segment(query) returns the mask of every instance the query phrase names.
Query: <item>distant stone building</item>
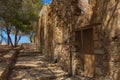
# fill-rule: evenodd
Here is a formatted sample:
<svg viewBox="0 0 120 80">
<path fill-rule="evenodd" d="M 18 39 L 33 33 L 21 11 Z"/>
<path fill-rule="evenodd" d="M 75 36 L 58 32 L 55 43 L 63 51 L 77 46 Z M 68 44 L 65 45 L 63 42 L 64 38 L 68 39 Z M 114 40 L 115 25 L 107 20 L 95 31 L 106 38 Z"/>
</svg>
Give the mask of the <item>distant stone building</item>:
<svg viewBox="0 0 120 80">
<path fill-rule="evenodd" d="M 72 75 L 80 75 L 89 77 L 93 77 L 97 80 L 106 80 L 104 79 L 108 78 L 111 80 L 120 80 L 120 28 L 120 9 L 119 11 L 120 5 L 119 0 L 111 0 L 107 1 L 103 0 L 96 0 L 98 1 L 92 0 L 88 0 L 90 8 L 88 8 L 88 14 L 84 13 L 81 12 L 81 10 L 78 5 L 78 0 L 55 0 L 49 5 L 45 5 L 41 11 L 38 28 L 39 30 L 39 47 L 43 54 L 45 54 L 47 59 L 50 61 L 59 63 L 64 70 L 68 72 Z"/>
</svg>

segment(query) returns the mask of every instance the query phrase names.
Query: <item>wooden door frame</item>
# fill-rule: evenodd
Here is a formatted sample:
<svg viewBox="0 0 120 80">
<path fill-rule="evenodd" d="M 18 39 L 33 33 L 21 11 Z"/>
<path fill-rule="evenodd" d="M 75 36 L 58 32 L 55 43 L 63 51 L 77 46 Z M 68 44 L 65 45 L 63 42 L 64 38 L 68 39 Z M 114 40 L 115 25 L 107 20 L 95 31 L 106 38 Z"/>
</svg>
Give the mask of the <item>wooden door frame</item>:
<svg viewBox="0 0 120 80">
<path fill-rule="evenodd" d="M 84 36 L 84 31 L 87 30 L 85 31 L 90 30 L 92 30 L 91 34 L 92 33 L 91 35 L 94 39 L 94 37 L 93 33 L 94 29 L 93 27 L 89 27 L 85 28 L 82 28 L 78 30 L 76 30 L 81 32 L 81 37 L 80 35 L 81 39 L 81 53 L 82 53 L 84 57 L 84 62 L 83 60 L 84 66 L 83 64 L 84 70 L 84 75 L 82 76 L 93 77 L 94 77 L 95 68 L 94 63 L 94 59 L 95 61 L 94 56 L 94 48 L 92 51 L 93 53 L 91 54 L 87 53 L 90 55 L 86 55 L 86 54 L 84 50 L 84 45 L 85 41 L 84 43 L 84 37 L 86 37 L 88 36 Z M 88 64 L 90 63 L 86 63 L 86 59 L 87 57 L 89 61 L 90 59 L 92 63 Z M 91 42 L 93 40 L 93 49 L 94 47 L 94 40 L 92 38 Z M 93 66 L 91 67 L 93 70 L 90 70 L 91 69 L 88 67 Z M 89 70 L 91 71 L 90 73 Z M 77 31 L 75 31 L 75 32 L 76 32 Z M 87 68 L 88 68 L 88 69 L 87 70 Z"/>
</svg>

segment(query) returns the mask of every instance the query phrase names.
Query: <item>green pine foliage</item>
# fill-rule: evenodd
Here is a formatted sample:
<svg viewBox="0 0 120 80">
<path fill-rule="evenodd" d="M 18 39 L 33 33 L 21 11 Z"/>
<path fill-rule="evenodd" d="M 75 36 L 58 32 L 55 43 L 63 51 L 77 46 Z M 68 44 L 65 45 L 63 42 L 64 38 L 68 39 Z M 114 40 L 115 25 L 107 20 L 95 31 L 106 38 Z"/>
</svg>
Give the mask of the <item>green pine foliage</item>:
<svg viewBox="0 0 120 80">
<path fill-rule="evenodd" d="M 41 1 L 37 0 L 1 0 L 0 3 L 0 18 L 2 18 L 7 25 L 9 23 L 10 25 L 8 26 L 13 26 L 15 27 L 10 29 L 10 33 L 16 34 L 16 29 L 18 32 L 19 30 L 18 35 L 30 35 L 32 31 L 33 32 L 36 32 L 32 30 L 36 30 L 38 18 L 39 14 L 38 16 L 40 10 L 42 6 Z M 2 25 L 4 26 L 0 26 L 3 27 L 9 27 L 6 25 Z"/>
</svg>

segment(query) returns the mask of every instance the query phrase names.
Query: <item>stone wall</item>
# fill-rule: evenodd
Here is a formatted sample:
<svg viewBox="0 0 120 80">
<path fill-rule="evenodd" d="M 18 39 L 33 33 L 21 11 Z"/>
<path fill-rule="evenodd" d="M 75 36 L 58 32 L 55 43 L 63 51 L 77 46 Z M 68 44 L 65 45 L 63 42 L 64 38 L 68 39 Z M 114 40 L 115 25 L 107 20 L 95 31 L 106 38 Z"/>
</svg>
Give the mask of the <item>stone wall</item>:
<svg viewBox="0 0 120 80">
<path fill-rule="evenodd" d="M 21 46 L 22 47 L 26 50 L 33 51 L 33 50 L 37 50 L 36 45 L 35 43 L 22 43 Z"/>
<path fill-rule="evenodd" d="M 43 31 L 42 32 L 44 33 L 41 33 L 43 37 L 41 37 L 41 47 L 43 54 L 45 54 L 47 59 L 50 61 L 59 63 L 64 70 L 67 71 L 73 75 L 84 75 L 84 64 L 83 55 L 78 52 L 77 53 L 78 49 L 75 46 L 75 44 L 77 44 L 75 39 L 75 35 L 73 31 L 85 26 L 93 24 L 94 29 L 94 46 L 93 44 L 95 55 L 94 53 L 95 61 L 95 66 L 92 68 L 95 68 L 95 72 L 94 74 L 97 79 L 97 80 L 101 80 L 103 77 L 103 80 L 108 77 L 110 78 L 111 77 L 115 80 L 119 80 L 119 76 L 118 78 L 120 72 L 119 68 L 120 62 L 119 64 L 120 48 L 120 26 L 119 17 L 118 19 L 120 13 L 118 4 L 120 3 L 113 0 L 108 1 L 100 0 L 102 1 L 89 0 L 90 8 L 88 14 L 84 13 L 83 14 L 78 6 L 77 7 L 78 3 L 77 0 L 68 0 L 70 1 L 64 0 L 65 1 L 59 0 L 53 0 L 53 1 L 50 5 L 46 5 L 47 7 L 47 14 L 46 14 L 43 16 L 42 17 L 40 26 Z M 102 23 L 98 26 L 99 25 L 94 25 L 96 23 Z"/>
<path fill-rule="evenodd" d="M 91 12 L 90 14 L 83 14 L 78 6 L 75 6 L 78 4 L 76 0 L 65 1 L 57 0 L 55 1 L 53 1 L 53 3 L 49 5 L 48 12 L 49 10 L 48 15 L 48 27 L 52 28 L 53 26 L 53 34 L 49 36 L 53 36 L 52 43 L 53 41 L 52 45 L 51 43 L 47 43 L 47 45 L 50 46 L 50 44 L 53 46 L 53 54 L 51 55 L 54 55 L 53 59 L 56 63 L 56 61 L 61 65 L 64 70 L 69 72 L 69 73 L 73 75 L 77 73 L 80 74 L 81 74 L 82 70 L 81 69 L 77 70 L 78 67 L 79 69 L 82 65 L 83 67 L 82 60 L 80 64 L 79 57 L 82 55 L 77 55 L 79 54 L 75 51 L 74 40 L 75 38 L 74 33 L 73 31 L 78 28 L 81 27 L 85 27 L 83 26 L 89 25 Z M 49 54 L 51 50 L 49 47 L 47 47 L 45 51 L 49 50 L 50 51 L 46 53 Z M 51 40 L 47 38 L 49 42 Z M 48 36 L 50 34 L 49 32 Z M 78 71 L 80 72 L 75 72 Z"/>
<path fill-rule="evenodd" d="M 119 33 L 120 29 L 120 22 L 119 22 L 120 20 L 118 15 L 120 15 L 120 12 L 118 8 L 120 7 L 119 4 L 120 4 L 119 1 L 111 0 L 107 2 L 105 2 L 104 1 L 105 0 L 101 0 L 101 1 L 96 2 L 96 6 L 99 7 L 95 9 L 94 12 L 93 16 L 92 17 L 91 22 L 100 22 L 103 24 L 100 26 L 96 26 L 99 28 L 95 28 L 95 36 L 96 34 L 95 39 L 96 37 L 95 41 L 96 59 L 96 68 L 95 72 L 96 70 L 96 75 L 102 76 L 103 78 L 104 80 L 104 78 L 109 76 L 109 78 L 113 78 L 113 80 L 119 80 L 119 77 L 117 76 L 120 76 L 119 73 L 119 64 L 120 66 L 119 62 L 120 58 L 116 57 L 119 56 L 120 56 L 120 54 L 118 53 L 120 53 L 118 48 L 120 47 L 119 43 L 120 39 L 119 37 L 120 37 Z M 103 2 L 105 4 L 101 5 Z M 115 61 L 116 59 L 117 61 L 117 62 Z M 116 65 L 118 66 L 115 66 Z"/>
</svg>

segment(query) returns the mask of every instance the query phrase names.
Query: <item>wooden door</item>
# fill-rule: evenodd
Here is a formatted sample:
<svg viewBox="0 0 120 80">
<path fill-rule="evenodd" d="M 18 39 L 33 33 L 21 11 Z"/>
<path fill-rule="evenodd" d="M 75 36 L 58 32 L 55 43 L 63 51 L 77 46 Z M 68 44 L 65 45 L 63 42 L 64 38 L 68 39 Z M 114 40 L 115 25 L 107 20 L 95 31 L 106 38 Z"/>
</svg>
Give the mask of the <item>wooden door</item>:
<svg viewBox="0 0 120 80">
<path fill-rule="evenodd" d="M 75 39 L 76 43 L 75 41 L 76 45 L 76 52 L 78 53 L 77 56 L 76 56 L 79 61 L 79 66 L 77 66 L 79 69 L 83 71 L 84 69 L 84 59 L 83 46 L 83 39 L 82 41 L 83 37 L 82 39 L 83 34 L 82 36 L 82 31 L 76 31 L 76 32 L 75 36 L 76 34 Z"/>
<path fill-rule="evenodd" d="M 93 77 L 94 75 L 94 48 L 93 35 L 93 28 L 89 29 L 83 30 L 83 45 L 84 59 L 84 75 L 89 77 Z"/>
</svg>

